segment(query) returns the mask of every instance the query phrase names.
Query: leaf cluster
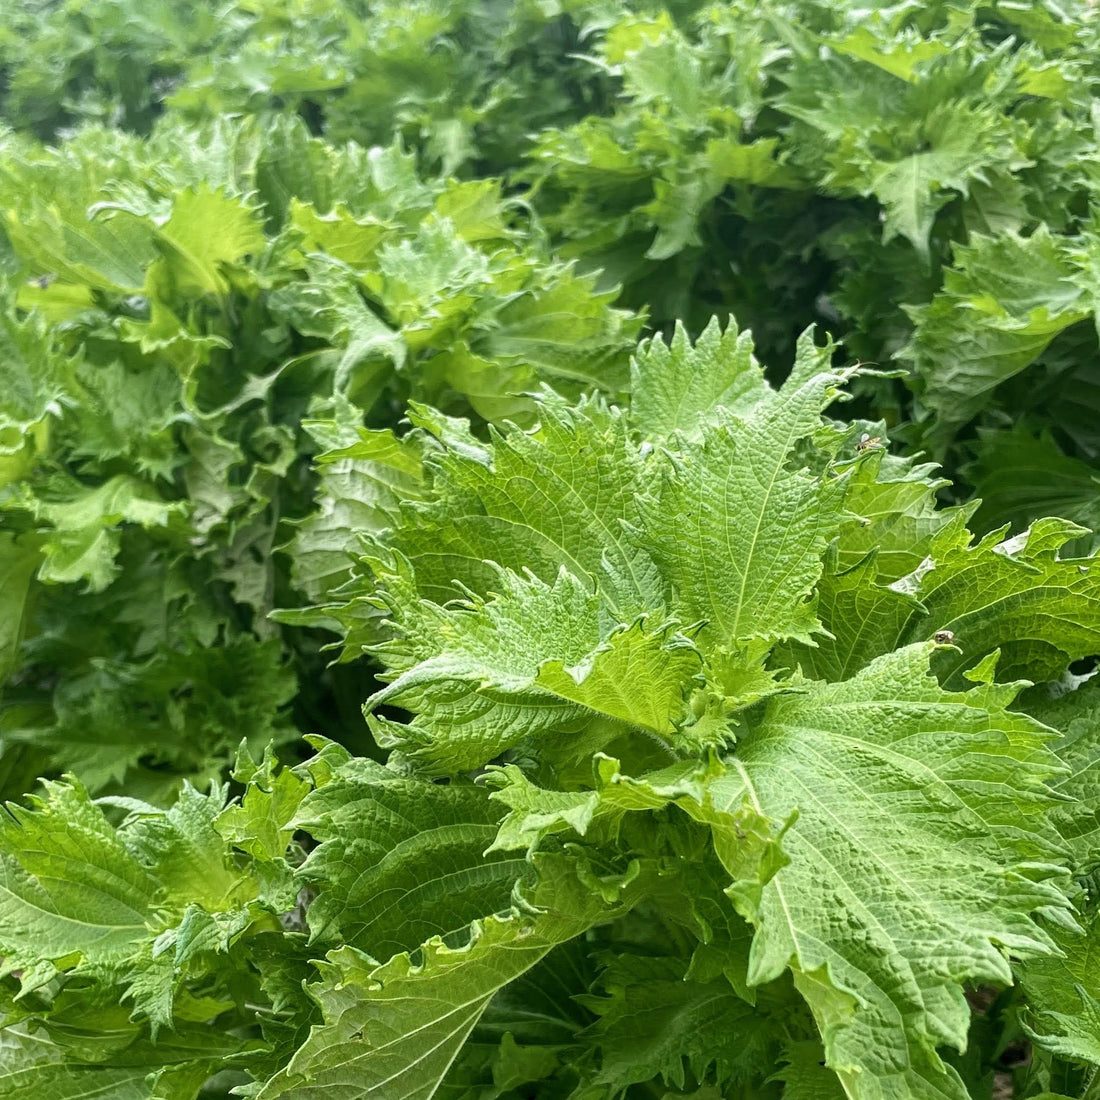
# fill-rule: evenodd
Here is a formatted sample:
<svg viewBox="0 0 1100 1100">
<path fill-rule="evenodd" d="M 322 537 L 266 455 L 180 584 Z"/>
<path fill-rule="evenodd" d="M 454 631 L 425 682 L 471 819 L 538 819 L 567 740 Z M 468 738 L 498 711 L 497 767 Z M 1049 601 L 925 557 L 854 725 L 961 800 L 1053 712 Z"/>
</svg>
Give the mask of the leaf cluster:
<svg viewBox="0 0 1100 1100">
<path fill-rule="evenodd" d="M 267 129 L 227 120 L 202 130 L 166 129 L 151 141 L 90 129 L 53 151 L 8 136 L 0 178 L 8 275 L 0 315 L 0 576 L 4 577 L 0 662 L 4 789 L 12 796 L 55 767 L 76 769 L 92 792 L 112 790 L 163 803 L 184 776 L 200 786 L 220 776 L 243 736 L 257 753 L 307 724 L 353 739 L 361 724 L 319 655 L 317 638 L 293 625 L 293 609 L 315 602 L 347 574 L 359 534 L 381 528 L 400 499 L 415 493 L 416 471 L 390 428 L 413 398 L 482 418 L 531 417 L 528 391 L 545 382 L 571 394 L 593 387 L 620 392 L 638 322 L 523 231 L 524 218 L 493 183 L 422 179 L 400 145 L 371 150 L 327 145 L 293 121 Z M 344 458 L 312 472 L 312 455 L 350 445 L 373 448 L 379 459 L 368 472 Z"/>
</svg>

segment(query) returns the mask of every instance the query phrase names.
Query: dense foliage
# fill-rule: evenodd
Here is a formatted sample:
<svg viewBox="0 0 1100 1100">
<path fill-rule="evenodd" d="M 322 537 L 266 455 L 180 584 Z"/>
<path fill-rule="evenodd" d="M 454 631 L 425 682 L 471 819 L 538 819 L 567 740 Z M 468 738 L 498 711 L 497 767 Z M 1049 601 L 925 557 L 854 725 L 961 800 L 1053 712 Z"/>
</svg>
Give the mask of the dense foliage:
<svg viewBox="0 0 1100 1100">
<path fill-rule="evenodd" d="M 8 300 L 3 321 L 3 493 L 6 629 L 15 636 L 34 619 L 24 648 L 6 659 L 21 670 L 2 717 L 10 794 L 47 766 L 75 769 L 91 789 L 168 797 L 182 776 L 202 785 L 218 777 L 243 737 L 257 751 L 292 734 L 286 708 L 294 699 L 298 722 L 352 739 L 362 724 L 339 681 L 324 673 L 318 638 L 279 631 L 269 613 L 317 601 L 346 575 L 358 532 L 382 525 L 387 506 L 385 478 L 371 496 L 348 463 L 330 462 L 319 479 L 327 495 L 315 507 L 310 455 L 357 438 L 357 425 L 395 423 L 411 399 L 486 416 L 528 416 L 529 399 L 508 397 L 549 381 L 569 392 L 601 384 L 618 393 L 626 383 L 627 351 L 639 327 L 565 263 L 548 259 L 491 182 L 422 181 L 406 152 L 329 147 L 292 123 L 262 132 L 230 123 L 199 132 L 165 131 L 151 144 L 91 129 L 52 152 L 9 141 L 1 178 L 11 256 L 25 282 Z"/>
<path fill-rule="evenodd" d="M 0 16 L 0 794 L 12 800 L 0 821 L 0 1092 L 14 1100 L 291 1100 L 598 1100 L 1069 1097 L 1100 1100 L 1100 744 L 1097 382 L 1100 305 L 1100 20 L 1089 3 L 718 3 L 605 0 L 226 0 L 21 0 Z"/>
</svg>

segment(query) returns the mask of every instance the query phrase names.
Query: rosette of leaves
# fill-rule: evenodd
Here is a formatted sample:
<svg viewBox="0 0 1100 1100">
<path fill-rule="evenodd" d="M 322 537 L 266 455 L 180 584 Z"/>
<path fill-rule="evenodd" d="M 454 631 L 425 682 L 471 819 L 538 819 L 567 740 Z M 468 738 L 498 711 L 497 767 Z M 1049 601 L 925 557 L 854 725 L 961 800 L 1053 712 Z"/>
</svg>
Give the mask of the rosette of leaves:
<svg viewBox="0 0 1100 1100">
<path fill-rule="evenodd" d="M 4 959 L 0 1078 L 14 1100 L 106 1094 L 149 1100 L 246 1095 L 260 1100 L 377 1097 L 619 1100 L 640 1090 L 672 1097 L 958 1098 L 983 1094 L 1021 1037 L 1035 1047 L 1017 1094 L 1090 1096 L 1096 1071 L 1094 977 L 1089 970 L 1096 848 L 1094 692 L 1066 669 L 1100 643 L 1100 590 L 1095 559 L 1062 556 L 1080 528 L 1046 519 L 1015 540 L 970 537 L 967 509 L 940 509 L 933 469 L 886 453 L 880 437 L 822 416 L 853 372 L 831 366 L 836 349 L 802 340 L 795 372 L 779 391 L 767 385 L 746 336 L 713 324 L 693 347 L 684 334 L 638 349 L 630 406 L 539 395 L 532 425 L 503 425 L 481 441 L 461 422 L 418 405 L 414 430 L 384 452 L 368 432 L 338 460 L 366 477 L 386 455 L 419 479 L 345 587 L 349 650 L 372 649 L 388 682 L 366 705 L 376 736 L 392 748 L 385 765 L 314 738 L 317 755 L 293 770 L 239 756 L 240 798 L 187 789 L 169 810 L 117 795 L 94 802 L 75 779 L 49 785 L 31 805 L 7 810 L 0 861 L 0 952 Z"/>
<path fill-rule="evenodd" d="M 1100 643 L 1100 597 L 1094 560 L 1062 556 L 1082 531 L 1066 521 L 1041 520 L 1023 537 L 974 539 L 965 527 L 971 509 L 940 509 L 933 469 L 888 454 L 866 431 L 822 418 L 852 372 L 830 366 L 836 349 L 803 339 L 794 373 L 778 392 L 767 384 L 744 335 L 712 325 L 693 347 L 683 334 L 639 349 L 629 408 L 540 396 L 537 426 L 494 429 L 487 443 L 421 405 L 403 445 L 422 456 L 421 486 L 324 614 L 345 631 L 346 657 L 373 652 L 388 682 L 365 707 L 377 740 L 392 751 L 384 774 L 482 798 L 504 815 L 478 841 L 473 867 L 452 853 L 440 860 L 457 900 L 510 856 L 538 864 L 550 852 L 626 851 L 663 868 L 627 914 L 607 919 L 554 965 L 447 1016 L 448 1036 L 467 1036 L 448 1073 L 416 1061 L 385 989 L 402 996 L 405 971 L 353 972 L 343 945 L 320 1002 L 324 1025 L 259 1095 L 373 1095 L 370 1073 L 392 1073 L 409 1095 L 618 1097 L 644 1082 L 672 1095 L 782 1095 L 811 1087 L 822 1095 L 965 1097 L 989 1083 L 1020 1034 L 1037 1044 L 1024 1096 L 1088 1077 L 1088 1046 L 1059 1040 L 1066 1028 L 1089 1029 L 1088 1002 L 1070 991 L 1060 1003 L 1032 993 L 1091 910 L 1081 885 L 1092 858 L 1074 839 L 1092 819 L 1087 784 L 1065 778 L 1095 739 L 1083 724 L 1071 742 L 1013 702 L 1027 680 L 1056 684 Z M 406 885 L 392 888 L 356 860 L 365 851 L 398 874 L 402 863 L 375 811 L 362 823 L 316 799 L 319 846 L 301 872 L 318 894 L 308 914 L 317 941 L 352 946 L 379 960 L 405 942 L 388 931 L 436 893 L 412 863 Z M 429 953 L 417 975 L 426 980 L 442 957 Z M 748 812 L 769 824 L 731 823 Z"/>
</svg>

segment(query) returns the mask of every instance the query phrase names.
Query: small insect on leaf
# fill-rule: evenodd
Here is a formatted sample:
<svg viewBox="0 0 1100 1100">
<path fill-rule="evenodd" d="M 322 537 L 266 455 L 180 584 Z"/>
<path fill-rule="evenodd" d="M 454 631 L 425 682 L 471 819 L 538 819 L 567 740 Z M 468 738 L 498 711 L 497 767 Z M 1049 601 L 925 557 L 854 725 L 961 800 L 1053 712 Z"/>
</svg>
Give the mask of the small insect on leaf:
<svg viewBox="0 0 1100 1100">
<path fill-rule="evenodd" d="M 934 635 L 934 640 L 937 645 L 948 645 L 953 643 L 954 639 L 954 635 L 952 631 L 948 630 L 939 630 Z"/>
<path fill-rule="evenodd" d="M 881 445 L 881 437 L 872 437 L 867 433 L 863 433 L 857 445 L 857 451 L 862 452 L 872 447 Z"/>
</svg>

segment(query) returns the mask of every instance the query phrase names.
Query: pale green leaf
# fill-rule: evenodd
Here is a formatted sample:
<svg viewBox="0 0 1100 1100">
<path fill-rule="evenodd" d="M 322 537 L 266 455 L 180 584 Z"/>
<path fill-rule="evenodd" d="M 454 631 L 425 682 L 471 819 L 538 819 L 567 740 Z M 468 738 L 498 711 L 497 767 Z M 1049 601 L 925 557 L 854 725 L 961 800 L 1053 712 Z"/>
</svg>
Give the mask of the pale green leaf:
<svg viewBox="0 0 1100 1100">
<path fill-rule="evenodd" d="M 34 800 L 30 810 L 9 804 L 0 822 L 4 853 L 0 854 L 0 947 L 7 972 L 49 961 L 66 966 L 78 961 L 92 967 L 118 965 L 131 957 L 147 934 L 147 926 L 158 892 L 157 882 L 146 867 L 126 848 L 99 808 L 92 804 L 83 788 L 68 782 L 47 784 L 44 800 Z"/>
<path fill-rule="evenodd" d="M 676 431 L 688 436 L 697 436 L 706 424 L 720 418 L 719 408 L 742 416 L 770 395 L 762 371 L 753 359 L 751 334 L 739 331 L 732 320 L 724 330 L 713 319 L 693 345 L 683 326 L 678 326 L 670 342 L 654 339 L 640 345 L 632 366 L 631 419 L 648 438 L 667 439 Z"/>
<path fill-rule="evenodd" d="M 175 294 L 225 294 L 229 287 L 223 268 L 250 255 L 258 254 L 265 246 L 265 237 L 255 209 L 244 202 L 206 184 L 182 191 L 174 195 L 170 214 L 157 229 L 156 240 L 162 251 L 168 284 Z"/>
<path fill-rule="evenodd" d="M 405 510 L 402 524 L 387 537 L 387 545 L 412 560 L 421 594 L 441 604 L 456 596 L 455 580 L 481 593 L 491 590 L 499 575 L 491 563 L 519 572 L 528 568 L 546 583 L 553 583 L 563 565 L 575 578 L 600 577 L 599 595 L 614 626 L 662 607 L 664 589 L 651 561 L 623 525 L 641 525 L 639 498 L 645 487 L 646 463 L 631 438 L 623 415 L 591 399 L 573 408 L 549 396 L 540 403 L 540 423 L 534 432 L 511 429 L 496 436 L 489 450 L 472 438 L 451 436 L 443 454 L 431 460 L 433 500 L 415 510 Z"/>
<path fill-rule="evenodd" d="M 7 1100 L 151 1100 L 153 1094 L 145 1081 L 151 1068 L 143 1064 L 107 1066 L 83 1063 L 41 1033 L 34 1034 L 21 1027 L 8 1027 L 0 1030 L 0 1089 Z"/>
<path fill-rule="evenodd" d="M 305 428 L 329 448 L 319 457 L 320 477 L 317 507 L 297 527 L 288 548 L 292 557 L 291 573 L 297 588 L 311 601 L 320 602 L 351 577 L 353 555 L 362 548 L 364 538 L 377 535 L 394 523 L 401 504 L 420 496 L 420 458 L 415 440 L 398 440 L 390 430 L 371 431 L 331 422 L 307 422 Z"/>
<path fill-rule="evenodd" d="M 599 715 L 668 736 L 682 713 L 684 689 L 701 668 L 701 659 L 693 644 L 667 626 L 653 628 L 640 621 L 606 630 L 601 623 L 601 603 L 596 593 L 563 568 L 552 586 L 534 577 L 501 571 L 491 599 L 474 597 L 442 608 L 427 601 L 410 601 L 397 576 L 390 579 L 390 603 L 399 639 L 376 647 L 390 668 L 393 682 L 369 700 L 370 709 L 387 702 L 414 712 L 416 719 L 404 727 L 375 720 L 376 735 L 400 744 L 404 751 L 451 772 L 480 766 L 524 739 L 565 734 Z"/>
<path fill-rule="evenodd" d="M 955 247 L 956 268 L 945 273 L 944 289 L 928 305 L 909 309 L 916 328 L 908 345 L 898 355 L 911 364 L 918 378 L 923 402 L 938 415 L 937 433 L 945 439 L 988 404 L 996 387 L 1030 365 L 1060 332 L 1090 315 L 1062 245 L 1043 225 L 1027 239 L 1011 233 L 994 238 L 974 234 L 970 245 Z"/>
<path fill-rule="evenodd" d="M 842 482 L 801 468 L 798 451 L 821 424 L 821 413 L 849 373 L 829 369 L 830 348 L 816 349 L 808 336 L 803 336 L 796 370 L 782 390 L 743 416 L 731 416 L 672 449 L 658 485 L 642 502 L 644 542 L 673 591 L 672 608 L 684 623 L 706 622 L 705 637 L 720 644 L 760 638 L 808 637 L 818 626 L 808 599 L 821 570 L 821 555 L 839 525 Z"/>
</svg>

